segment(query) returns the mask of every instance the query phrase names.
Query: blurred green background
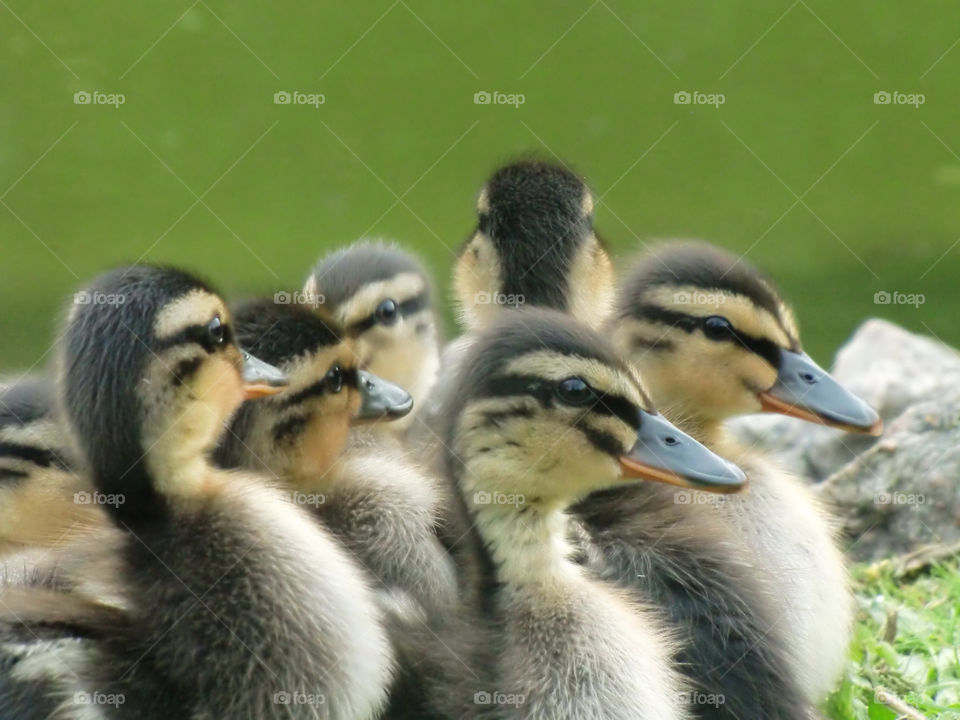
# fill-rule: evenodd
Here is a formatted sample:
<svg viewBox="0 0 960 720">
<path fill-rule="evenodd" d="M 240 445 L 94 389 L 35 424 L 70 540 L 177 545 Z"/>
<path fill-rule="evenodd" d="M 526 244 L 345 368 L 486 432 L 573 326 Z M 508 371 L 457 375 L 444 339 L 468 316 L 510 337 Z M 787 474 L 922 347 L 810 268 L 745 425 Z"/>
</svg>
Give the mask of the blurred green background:
<svg viewBox="0 0 960 720">
<path fill-rule="evenodd" d="M 703 237 L 744 254 L 770 272 L 796 306 L 809 351 L 824 362 L 863 318 L 877 314 L 959 344 L 960 198 L 960 5 L 940 2 L 648 2 L 483 2 L 388 0 L 353 4 L 245 3 L 222 0 L 58 2 L 0 1 L 0 370 L 24 369 L 45 362 L 65 296 L 105 266 L 142 259 L 175 263 L 200 271 L 228 293 L 295 288 L 319 254 L 364 235 L 386 235 L 422 252 L 445 291 L 452 252 L 472 228 L 474 195 L 496 165 L 525 152 L 561 157 L 587 177 L 598 196 L 597 228 L 625 256 L 655 237 Z M 524 94 L 520 107 L 473 103 L 478 91 Z M 924 294 L 923 305 L 875 305 L 877 291 Z M 321 106 L 274 104 L 277 91 L 324 94 Z M 123 105 L 74 104 L 77 91 L 124 94 Z M 720 107 L 673 102 L 681 91 L 724 94 Z M 874 103 L 880 91 L 924 94 L 922 106 Z"/>
</svg>

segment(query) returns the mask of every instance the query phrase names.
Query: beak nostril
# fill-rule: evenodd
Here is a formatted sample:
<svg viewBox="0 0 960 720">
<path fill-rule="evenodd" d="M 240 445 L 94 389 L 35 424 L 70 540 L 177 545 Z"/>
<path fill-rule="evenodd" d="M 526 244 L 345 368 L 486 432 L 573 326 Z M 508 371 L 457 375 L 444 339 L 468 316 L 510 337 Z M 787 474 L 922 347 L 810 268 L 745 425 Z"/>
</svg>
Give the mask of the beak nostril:
<svg viewBox="0 0 960 720">
<path fill-rule="evenodd" d="M 812 384 L 816 382 L 816 379 L 813 373 L 808 372 L 804 372 L 800 374 L 801 379 L 808 383 L 808 384 Z"/>
<path fill-rule="evenodd" d="M 674 446 L 679 444 L 679 440 L 673 436 L 664 436 L 664 443 L 668 446 Z"/>
</svg>

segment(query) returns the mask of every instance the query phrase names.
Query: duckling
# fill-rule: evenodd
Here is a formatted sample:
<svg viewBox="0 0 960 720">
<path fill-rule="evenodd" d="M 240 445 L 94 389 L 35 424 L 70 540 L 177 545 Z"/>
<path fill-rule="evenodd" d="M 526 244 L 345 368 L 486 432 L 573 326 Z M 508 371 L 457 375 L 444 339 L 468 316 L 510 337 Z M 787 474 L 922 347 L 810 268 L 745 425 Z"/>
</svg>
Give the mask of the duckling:
<svg viewBox="0 0 960 720">
<path fill-rule="evenodd" d="M 90 487 L 75 470 L 76 462 L 55 415 L 55 396 L 51 382 L 43 376 L 27 376 L 0 388 L 0 557 L 34 548 L 58 546 L 106 526 L 106 518 L 101 508 L 94 504 Z"/>
<path fill-rule="evenodd" d="M 568 313 L 591 327 L 597 327 L 610 310 L 615 288 L 613 265 L 602 241 L 593 230 L 594 197 L 584 181 L 566 167 L 539 161 L 519 161 L 498 169 L 483 186 L 477 200 L 477 228 L 461 248 L 453 270 L 454 301 L 465 333 L 445 347 L 441 357 L 441 383 L 455 376 L 455 369 L 474 335 L 498 317 L 501 311 L 525 305 L 550 308 Z M 440 386 L 422 406 L 407 438 L 414 445 L 435 453 L 440 429 L 435 427 L 439 407 L 434 400 L 448 393 L 448 388 Z"/>
<path fill-rule="evenodd" d="M 363 240 L 319 259 L 303 285 L 304 303 L 315 308 L 325 308 L 330 317 L 344 328 L 354 343 L 361 367 L 406 389 L 417 404 L 421 403 L 433 385 L 439 366 L 439 322 L 432 304 L 433 292 L 428 274 L 418 259 L 394 244 L 379 240 Z M 396 432 L 406 429 L 408 421 L 401 421 L 382 425 L 383 429 Z"/>
<path fill-rule="evenodd" d="M 741 487 L 744 475 L 657 416 L 638 379 L 602 337 L 561 314 L 551 311 L 523 309 L 505 314 L 470 346 L 456 376 L 456 389 L 444 399 L 446 470 L 479 539 L 487 613 L 497 632 L 491 644 L 492 686 L 478 689 L 475 699 L 494 717 L 598 719 L 687 718 L 680 694 L 684 685 L 672 662 L 675 644 L 658 613 L 631 600 L 622 590 L 593 577 L 570 558 L 566 508 L 582 495 L 606 487 L 622 485 L 627 477 L 680 482 L 727 492 Z"/>
<path fill-rule="evenodd" d="M 66 420 L 97 490 L 116 499 L 106 507 L 121 536 L 117 552 L 119 581 L 127 599 L 126 622 L 101 637 L 74 639 L 69 656 L 42 647 L 13 665 L 4 681 L 29 690 L 49 677 L 60 680 L 61 713 L 69 717 L 91 717 L 89 706 L 76 707 L 74 692 L 97 693 L 122 700 L 122 714 L 134 717 L 372 718 L 383 704 L 391 676 L 391 654 L 373 593 L 362 573 L 339 543 L 287 498 L 257 476 L 218 470 L 206 458 L 230 417 L 244 399 L 277 393 L 286 382 L 282 372 L 237 349 L 229 313 L 222 300 L 201 281 L 176 269 L 136 266 L 105 273 L 90 290 L 124 297 L 123 305 L 85 305 L 74 308 L 65 332 L 60 389 Z"/>
<path fill-rule="evenodd" d="M 477 202 L 478 226 L 459 253 L 453 273 L 453 283 L 462 323 L 468 330 L 480 328 L 496 316 L 501 307 L 527 305 L 552 308 L 565 312 L 593 327 L 598 326 L 611 306 L 615 288 L 613 266 L 602 242 L 593 230 L 594 198 L 584 181 L 566 167 L 539 161 L 521 161 L 502 167 L 493 174 L 481 190 Z"/>
<path fill-rule="evenodd" d="M 352 445 L 341 454 L 353 420 L 363 424 L 399 419 L 411 410 L 413 400 L 403 389 L 359 368 L 353 343 L 335 323 L 302 306 L 278 304 L 266 299 L 249 301 L 234 307 L 234 327 L 240 344 L 285 372 L 292 381 L 284 392 L 266 400 L 247 401 L 239 411 L 216 456 L 227 466 L 242 464 L 277 477 L 338 538 L 372 576 L 387 615 L 388 628 L 398 656 L 399 674 L 385 717 L 425 717 L 428 710 L 444 703 L 438 685 L 471 670 L 463 664 L 471 654 L 450 615 L 459 610 L 454 563 L 435 534 L 440 508 L 434 480 L 404 458 L 388 451 L 384 458 L 382 445 Z"/>
<path fill-rule="evenodd" d="M 234 306 L 234 327 L 240 344 L 282 370 L 292 379 L 289 388 L 272 398 L 246 402 L 236 416 L 217 457 L 227 465 L 243 465 L 275 476 L 309 502 L 312 510 L 328 525 L 386 589 L 398 588 L 426 604 L 449 597 L 455 586 L 453 569 L 434 532 L 437 508 L 430 484 L 403 464 L 382 463 L 373 453 L 342 452 L 353 422 L 367 423 L 400 419 L 412 410 L 413 400 L 405 390 L 358 367 L 357 354 L 339 326 L 301 306 L 277 304 L 265 298 Z"/>
<path fill-rule="evenodd" d="M 667 414 L 712 449 L 742 465 L 750 480 L 750 492 L 716 508 L 716 514 L 754 550 L 761 571 L 775 581 L 779 630 L 795 650 L 794 672 L 808 701 L 818 702 L 832 689 L 845 662 L 852 621 L 852 605 L 845 563 L 838 547 L 834 522 L 809 489 L 758 452 L 739 446 L 725 433 L 722 422 L 733 415 L 763 411 L 779 412 L 857 432 L 879 434 L 882 424 L 874 410 L 839 384 L 802 351 L 794 315 L 770 280 L 745 261 L 705 243 L 670 243 L 639 260 L 623 280 L 608 330 L 618 348 L 648 381 L 655 401 Z"/>
<path fill-rule="evenodd" d="M 739 719 L 806 718 L 809 706 L 795 678 L 790 646 L 783 632 L 771 631 L 779 617 L 775 596 L 780 590 L 757 571 L 752 548 L 712 510 L 713 505 L 679 504 L 689 493 L 654 484 L 641 484 L 598 491 L 574 506 L 575 520 L 569 527 L 579 560 L 605 579 L 616 582 L 641 602 L 654 604 L 667 615 L 679 641 L 678 660 L 692 688 L 690 710 L 698 717 Z M 522 188 L 553 184 L 552 197 L 563 197 L 564 180 L 575 186 L 564 169 L 521 164 L 500 170 L 510 182 L 492 180 L 481 194 L 478 206 L 481 229 L 485 226 L 524 227 L 511 244 L 485 241 L 481 232 L 469 242 L 476 243 L 476 258 L 489 258 L 478 266 L 524 268 L 530 256 L 542 256 L 552 241 L 551 221 L 539 221 L 525 209 L 534 202 L 523 198 Z M 553 256 L 555 276 L 517 270 L 509 287 L 515 295 L 561 309 L 576 308 L 576 312 L 596 324 L 603 323 L 611 311 L 614 282 L 611 261 L 601 243 L 588 244 L 578 265 L 569 255 Z M 439 398 L 456 375 L 443 373 L 425 419 L 430 431 L 417 436 L 422 447 L 436 453 Z M 463 252 L 454 277 L 460 308 L 475 306 L 467 266 L 471 254 Z M 589 224 L 572 201 L 577 196 L 582 207 L 593 207 L 588 190 L 580 183 L 580 194 L 571 193 L 567 208 L 568 225 Z M 464 314 L 475 325 L 494 319 L 505 306 L 484 305 L 484 314 Z M 469 335 L 444 353 L 443 366 L 456 365 L 456 357 L 469 343 Z M 567 295 L 578 299 L 574 303 L 562 302 Z M 488 278 L 500 272 L 487 271 Z"/>
</svg>

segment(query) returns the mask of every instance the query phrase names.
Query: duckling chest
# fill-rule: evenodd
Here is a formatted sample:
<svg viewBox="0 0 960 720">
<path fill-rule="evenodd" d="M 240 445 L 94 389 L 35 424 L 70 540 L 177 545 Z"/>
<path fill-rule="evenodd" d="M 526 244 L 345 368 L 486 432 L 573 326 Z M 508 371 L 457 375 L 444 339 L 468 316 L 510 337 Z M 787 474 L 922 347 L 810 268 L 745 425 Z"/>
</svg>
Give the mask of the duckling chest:
<svg viewBox="0 0 960 720">
<path fill-rule="evenodd" d="M 669 672 L 669 652 L 653 621 L 602 584 L 544 585 L 505 591 L 502 597 L 503 654 L 498 660 L 498 684 L 501 698 L 493 698 L 508 716 L 531 718 L 675 718 L 673 706 L 678 691 Z"/>
</svg>

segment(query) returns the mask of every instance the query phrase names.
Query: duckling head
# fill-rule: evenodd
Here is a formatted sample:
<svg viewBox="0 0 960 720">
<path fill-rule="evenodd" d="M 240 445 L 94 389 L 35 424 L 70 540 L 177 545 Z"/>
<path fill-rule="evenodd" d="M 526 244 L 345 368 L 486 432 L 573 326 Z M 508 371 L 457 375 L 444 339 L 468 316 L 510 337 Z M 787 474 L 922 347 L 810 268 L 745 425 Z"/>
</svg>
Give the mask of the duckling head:
<svg viewBox="0 0 960 720">
<path fill-rule="evenodd" d="M 325 309 L 328 316 L 342 327 L 353 343 L 360 367 L 405 388 L 418 404 L 425 398 L 433 384 L 439 367 L 439 325 L 432 301 L 431 283 L 423 265 L 413 256 L 393 244 L 377 240 L 364 240 L 330 254 L 317 263 L 304 284 L 303 293 L 309 306 Z M 405 423 L 394 423 L 392 427 L 400 427 Z"/>
<path fill-rule="evenodd" d="M 202 497 L 209 488 L 203 470 L 204 457 L 244 398 L 276 393 L 286 381 L 281 372 L 242 352 L 235 344 L 230 315 L 222 299 L 200 280 L 173 268 L 135 266 L 104 273 L 81 296 L 89 302 L 74 305 L 69 312 L 60 361 L 59 389 L 65 417 L 99 491 L 121 499 L 109 508 L 122 519 L 144 518 L 158 514 L 170 500 L 188 501 Z"/>
<path fill-rule="evenodd" d="M 506 504 L 533 504 L 559 508 L 589 492 L 637 477 L 723 492 L 738 490 L 745 480 L 741 471 L 719 458 L 657 414 L 636 373 L 622 361 L 602 337 L 563 314 L 541 309 L 523 309 L 502 315 L 468 350 L 445 408 L 447 470 L 474 506 Z"/>
<path fill-rule="evenodd" d="M 454 270 L 453 283 L 462 323 L 470 331 L 487 325 L 502 309 L 524 305 L 550 308 L 569 313 L 589 325 L 596 326 L 609 311 L 614 291 L 613 266 L 603 245 L 593 230 L 594 197 L 581 178 L 563 166 L 537 161 L 522 161 L 504 167 L 495 172 L 482 189 L 477 200 L 478 226 L 461 250 Z"/>
<path fill-rule="evenodd" d="M 794 315 L 771 281 L 743 259 L 702 242 L 675 242 L 664 245 L 641 258 L 623 279 L 609 325 L 615 344 L 649 383 L 655 402 L 672 417 L 689 420 L 691 426 L 707 430 L 729 416 L 764 411 L 778 412 L 856 432 L 879 434 L 882 424 L 874 410 L 842 386 L 803 352 Z"/>
<path fill-rule="evenodd" d="M 233 307 L 234 326 L 239 344 L 278 368 L 290 379 L 285 391 L 267 399 L 246 402 L 235 417 L 217 452 L 216 458 L 222 465 L 254 467 L 296 483 L 314 482 L 327 471 L 346 442 L 352 423 L 376 423 L 396 420 L 409 414 L 414 402 L 405 390 L 360 368 L 354 339 L 348 338 L 338 324 L 301 305 L 279 304 L 270 299 L 254 299 Z"/>
</svg>

